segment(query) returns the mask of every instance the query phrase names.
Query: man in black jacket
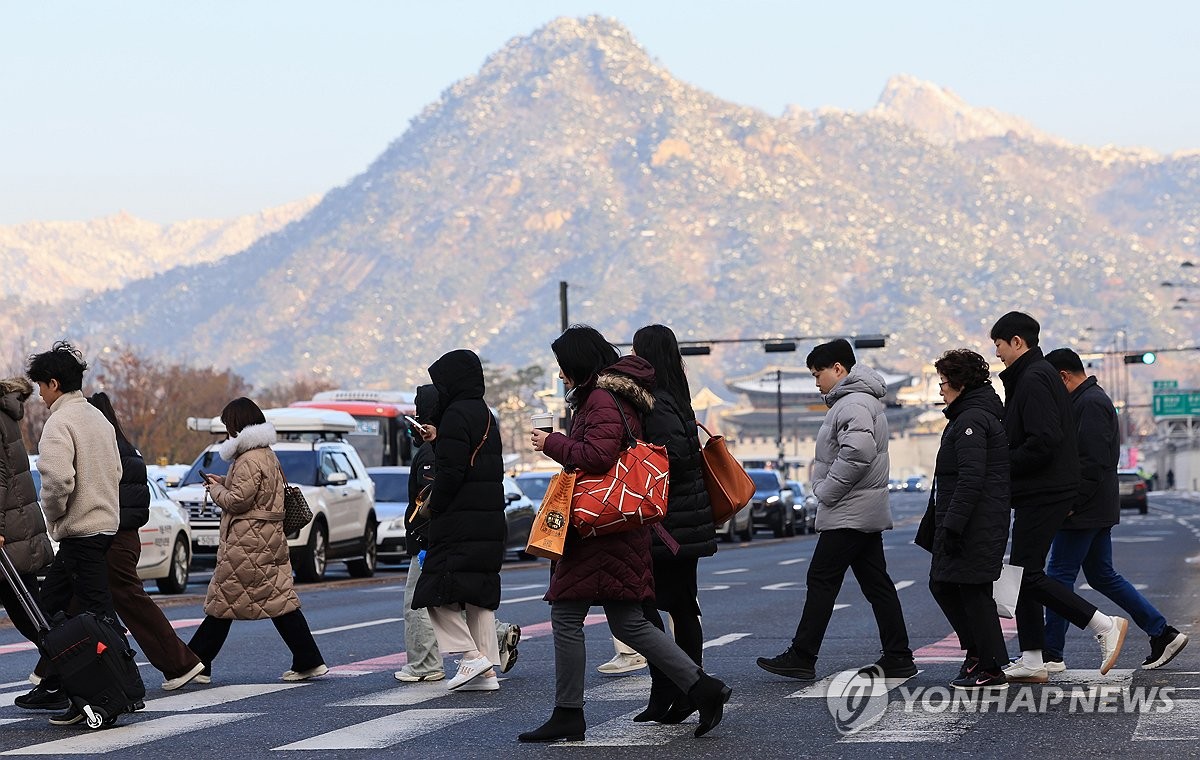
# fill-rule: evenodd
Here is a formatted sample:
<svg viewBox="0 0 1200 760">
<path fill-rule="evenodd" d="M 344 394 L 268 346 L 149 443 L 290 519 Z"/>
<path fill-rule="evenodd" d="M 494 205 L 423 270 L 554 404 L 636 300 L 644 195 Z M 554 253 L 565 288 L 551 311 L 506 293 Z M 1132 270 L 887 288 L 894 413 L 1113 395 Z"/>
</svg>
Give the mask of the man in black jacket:
<svg viewBox="0 0 1200 760">
<path fill-rule="evenodd" d="M 1081 358 L 1069 348 L 1059 348 L 1044 357 L 1058 372 L 1069 394 L 1076 421 L 1081 474 L 1080 485 L 1070 514 L 1053 540 L 1046 574 L 1069 588 L 1073 587 L 1081 567 L 1089 584 L 1128 613 L 1133 620 L 1150 638 L 1151 652 L 1141 666 L 1146 669 L 1158 668 L 1172 660 L 1188 643 L 1188 637 L 1169 625 L 1163 615 L 1114 569 L 1112 562 L 1111 527 L 1119 522 L 1120 502 L 1117 472 L 1120 450 L 1119 424 L 1113 403 L 1094 376 L 1087 376 Z M 1067 622 L 1052 610 L 1047 609 L 1044 659 L 1048 672 L 1064 671 L 1063 651 Z"/>
<path fill-rule="evenodd" d="M 1052 609 L 1071 623 L 1094 633 L 1101 647 L 1101 674 L 1111 670 L 1123 645 L 1128 622 L 1125 618 L 1104 615 L 1094 606 L 1043 572 L 1052 540 L 1070 511 L 1079 487 L 1079 464 L 1073 415 L 1067 393 L 1054 368 L 1046 362 L 1038 345 L 1041 325 L 1029 315 L 1013 311 L 998 319 L 989 334 L 1006 369 L 999 374 L 1005 390 L 1004 422 L 1010 451 L 1011 497 L 1014 515 L 1010 561 L 1024 570 L 1016 616 L 1021 657 L 1004 670 L 1009 681 L 1033 683 L 1048 682 L 1048 672 L 1043 661 L 1045 638 L 1043 607 Z"/>
</svg>

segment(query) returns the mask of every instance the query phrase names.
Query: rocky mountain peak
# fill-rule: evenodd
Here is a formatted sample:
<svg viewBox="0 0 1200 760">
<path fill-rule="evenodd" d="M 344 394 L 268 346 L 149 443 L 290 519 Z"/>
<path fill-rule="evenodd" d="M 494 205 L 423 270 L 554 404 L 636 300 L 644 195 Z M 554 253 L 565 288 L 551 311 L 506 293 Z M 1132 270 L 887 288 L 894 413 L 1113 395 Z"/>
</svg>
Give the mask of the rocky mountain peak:
<svg viewBox="0 0 1200 760">
<path fill-rule="evenodd" d="M 972 106 L 950 89 L 904 74 L 892 77 L 887 83 L 877 102 L 867 115 L 901 123 L 923 134 L 935 142 L 946 144 L 1006 135 L 1013 133 L 1023 138 L 1045 142 L 1059 142 L 1041 132 L 1025 120 L 993 109 Z"/>
</svg>

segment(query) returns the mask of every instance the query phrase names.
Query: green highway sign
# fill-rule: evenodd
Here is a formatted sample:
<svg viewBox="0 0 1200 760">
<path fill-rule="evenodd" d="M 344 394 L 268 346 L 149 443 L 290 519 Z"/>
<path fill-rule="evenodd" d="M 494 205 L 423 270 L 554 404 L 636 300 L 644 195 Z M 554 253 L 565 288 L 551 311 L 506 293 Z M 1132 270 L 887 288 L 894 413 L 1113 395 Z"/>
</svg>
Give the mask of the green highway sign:
<svg viewBox="0 0 1200 760">
<path fill-rule="evenodd" d="M 1153 382 L 1153 390 L 1156 392 L 1163 390 L 1178 389 L 1178 380 L 1157 380 Z"/>
<path fill-rule="evenodd" d="M 1153 416 L 1200 416 L 1200 391 L 1190 391 L 1192 392 L 1168 393 L 1158 393 L 1153 396 Z"/>
</svg>

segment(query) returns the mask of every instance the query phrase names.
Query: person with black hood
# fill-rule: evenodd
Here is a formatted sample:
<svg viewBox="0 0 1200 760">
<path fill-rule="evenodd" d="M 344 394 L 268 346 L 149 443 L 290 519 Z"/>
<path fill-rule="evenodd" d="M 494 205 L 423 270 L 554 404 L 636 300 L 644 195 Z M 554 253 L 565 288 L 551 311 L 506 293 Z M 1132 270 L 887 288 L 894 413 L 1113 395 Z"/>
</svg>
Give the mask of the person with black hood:
<svg viewBox="0 0 1200 760">
<path fill-rule="evenodd" d="M 582 741 L 585 733 L 584 698 L 585 669 L 584 620 L 592 606 L 601 604 L 613 635 L 634 648 L 676 685 L 701 713 L 694 736 L 703 736 L 718 724 L 733 690 L 706 673 L 664 632 L 647 621 L 643 605 L 654 600 L 650 528 L 642 525 L 625 531 L 586 538 L 568 527 L 562 559 L 555 563 L 546 599 L 550 603 L 555 649 L 555 706 L 551 718 L 538 728 L 518 735 L 521 742 Z M 531 431 L 533 449 L 542 451 L 565 468 L 591 474 L 608 473 L 617 463 L 630 431 L 636 437 L 642 433 L 642 416 L 653 408 L 654 369 L 646 360 L 636 356 L 619 358 L 616 349 L 594 328 L 578 324 L 569 328 L 552 343 L 569 405 L 573 410 L 570 433 Z"/>
<path fill-rule="evenodd" d="M 1117 470 L 1120 453 L 1120 432 L 1115 405 L 1094 376 L 1088 376 L 1080 356 L 1069 348 L 1058 348 L 1044 357 L 1058 372 L 1069 394 L 1076 420 L 1081 472 L 1080 485 L 1070 513 L 1053 539 L 1046 571 L 1047 576 L 1072 589 L 1081 567 L 1090 586 L 1123 609 L 1150 638 L 1150 653 L 1141 666 L 1145 669 L 1154 669 L 1169 663 L 1188 643 L 1188 636 L 1168 624 L 1166 618 L 1131 584 L 1115 570 L 1112 560 L 1111 530 L 1120 520 L 1120 500 Z M 1062 656 L 1068 622 L 1048 608 L 1045 614 L 1046 642 L 1044 659 L 1048 672 L 1060 672 L 1067 669 Z"/>
<path fill-rule="evenodd" d="M 20 427 L 25 401 L 32 395 L 33 386 L 25 377 L 12 377 L 0 381 L 0 543 L 27 588 L 36 596 L 38 589 L 37 574 L 51 564 L 53 553 L 44 516 L 38 502 L 38 497 Z M 17 630 L 31 642 L 37 643 L 38 630 L 9 584 L 0 581 L 0 600 Z"/>
<path fill-rule="evenodd" d="M 484 398 L 485 385 L 482 364 L 475 352 L 461 349 L 446 353 L 429 367 L 429 375 L 438 393 L 438 415 L 434 419 L 435 475 L 427 505 L 429 511 L 428 544 L 425 560 L 412 599 L 413 608 L 428 608 L 440 651 L 463 653 L 456 675 L 447 682 L 447 688 L 454 691 L 480 678 L 483 691 L 500 688 L 493 667 L 501 665 L 495 629 L 495 610 L 499 607 L 501 591 L 500 573 L 506 541 L 505 500 L 503 485 L 502 446 L 499 431 Z"/>
<path fill-rule="evenodd" d="M 1002 670 L 1009 660 L 992 593 L 992 583 L 999 577 L 1008 540 L 1009 516 L 1009 460 L 1007 439 L 1002 419 L 1004 407 L 990 380 L 988 360 L 974 351 L 961 349 L 947 351 L 933 364 L 939 376 L 939 391 L 947 405 L 943 411 L 949 422 L 943 431 L 937 456 L 931 498 L 933 534 L 929 589 L 957 635 L 967 656 L 952 686 L 962 689 L 1006 687 L 1007 679 Z"/>
<path fill-rule="evenodd" d="M 404 628 L 406 664 L 393 675 L 399 682 L 412 683 L 443 680 L 444 675 L 443 663 L 428 611 L 423 608 L 412 608 L 412 602 L 422 571 L 423 552 L 427 550 L 429 521 L 414 508 L 424 490 L 432 486 L 436 470 L 434 442 L 438 431 L 432 420 L 438 419 L 438 393 L 435 386 L 428 384 L 417 387 L 415 397 L 416 419 L 423 424 L 413 430 L 414 438 L 420 443 L 411 460 L 408 487 L 409 509 L 405 515 L 406 544 L 410 559 L 404 594 Z M 520 627 L 514 624 L 496 620 L 500 672 L 507 673 L 517 661 Z M 486 676 L 459 687 L 458 691 L 492 690 L 499 682 Z"/>
<path fill-rule="evenodd" d="M 1015 616 L 1022 655 L 1004 670 L 1009 682 L 1046 683 L 1049 676 L 1042 657 L 1045 644 L 1043 607 L 1051 609 L 1078 627 L 1087 629 L 1095 635 L 1101 649 L 1100 673 L 1106 675 L 1115 663 L 1123 645 L 1129 621 L 1122 617 L 1107 615 L 1063 585 L 1045 575 L 1045 562 L 1053 539 L 1072 508 L 1079 485 L 1079 463 L 1074 420 L 1069 398 L 1057 371 L 1044 358 L 1039 344 L 1040 324 L 1030 315 L 1014 311 L 1003 315 L 989 331 L 997 356 L 1006 367 L 999 375 L 1005 389 L 1004 422 L 1009 446 L 1013 519 L 1010 563 L 1024 568 Z"/>
<path fill-rule="evenodd" d="M 646 360 L 653 367 L 656 379 L 653 410 L 645 417 L 645 437 L 648 442 L 665 446 L 669 460 L 669 503 L 663 526 L 678 546 L 670 548 L 655 534 L 651 548 L 656 602 L 643 605 L 648 620 L 661 630 L 664 626 L 658 610 L 666 611 L 671 617 L 676 642 L 698 666 L 702 665 L 703 636 L 698 599 L 697 567 L 699 558 L 715 555 L 717 546 L 712 510 L 703 478 L 698 429 L 691 403 L 691 394 L 676 336 L 668 326 L 656 324 L 643 327 L 635 333 L 632 346 L 633 354 Z M 637 722 L 679 723 L 697 709 L 687 698 L 660 670 L 651 666 L 652 685 L 647 708 L 633 719 Z"/>
</svg>

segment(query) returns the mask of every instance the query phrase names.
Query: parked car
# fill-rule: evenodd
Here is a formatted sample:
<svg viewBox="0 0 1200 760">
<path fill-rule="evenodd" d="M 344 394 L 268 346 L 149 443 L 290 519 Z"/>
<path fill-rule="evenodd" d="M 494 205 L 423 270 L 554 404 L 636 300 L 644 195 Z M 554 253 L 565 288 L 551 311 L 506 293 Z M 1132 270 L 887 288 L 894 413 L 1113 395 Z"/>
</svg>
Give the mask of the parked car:
<svg viewBox="0 0 1200 760">
<path fill-rule="evenodd" d="M 139 577 L 143 580 L 154 580 L 160 592 L 167 594 L 179 594 L 186 590 L 190 572 L 191 554 L 191 530 L 187 511 L 174 501 L 156 480 L 148 478 L 147 482 L 151 499 L 148 522 L 138 530 L 142 548 L 137 568 Z M 32 465 L 36 458 L 31 456 L 31 470 L 36 490 L 40 493 L 41 479 L 40 472 Z"/>
<path fill-rule="evenodd" d="M 406 564 L 409 557 L 407 550 L 405 518 L 408 508 L 410 467 L 404 466 L 378 466 L 367 468 L 367 472 L 375 486 L 375 512 L 377 523 L 377 553 L 379 561 L 388 564 Z"/>
<path fill-rule="evenodd" d="M 753 523 L 751 515 L 751 508 L 748 506 L 740 510 L 729 520 L 722 525 L 716 527 L 716 536 L 719 541 L 729 543 L 739 540 L 746 542 L 753 540 Z"/>
<path fill-rule="evenodd" d="M 1140 514 L 1148 514 L 1148 499 L 1146 482 L 1136 470 L 1120 470 L 1117 472 L 1120 503 L 1120 508 L 1136 508 Z"/>
<path fill-rule="evenodd" d="M 903 490 L 907 492 L 923 492 L 928 490 L 929 486 L 928 480 L 923 476 L 918 475 L 907 478 Z"/>
<path fill-rule="evenodd" d="M 530 471 L 519 473 L 513 478 L 520 490 L 539 507 L 549 486 L 551 479 L 559 470 L 544 470 L 542 471 Z"/>
<path fill-rule="evenodd" d="M 342 560 L 353 577 L 373 576 L 377 560 L 377 521 L 374 505 L 375 487 L 355 448 L 342 437 L 357 427 L 355 419 L 345 412 L 319 409 L 289 408 L 264 410 L 267 420 L 274 425 L 280 439 L 271 447 L 279 459 L 288 482 L 300 488 L 315 517 L 302 530 L 287 535 L 293 568 L 298 580 L 309 583 L 323 579 L 329 560 Z M 220 508 L 213 503 L 202 485 L 201 470 L 214 475 L 226 475 L 229 465 L 218 455 L 219 443 L 211 444 L 199 455 L 173 495 L 189 511 L 192 527 L 194 555 L 215 555 L 219 539 Z M 211 433 L 224 434 L 225 428 L 218 417 L 209 421 Z"/>
<path fill-rule="evenodd" d="M 888 492 L 901 492 L 905 490 L 905 481 L 897 478 L 893 478 L 888 480 Z"/>
<path fill-rule="evenodd" d="M 749 509 L 754 527 L 771 529 L 776 538 L 795 535 L 795 519 L 791 493 L 785 486 L 784 479 L 778 471 L 765 469 L 746 469 L 747 473 L 756 486 L 756 491 L 752 499 Z"/>
<path fill-rule="evenodd" d="M 798 534 L 811 533 L 815 532 L 816 502 L 815 497 L 810 500 L 807 487 L 799 481 L 790 480 L 785 482 L 791 493 L 795 522 L 795 529 Z"/>
<path fill-rule="evenodd" d="M 525 553 L 524 549 L 527 545 L 538 507 L 527 494 L 523 492 L 516 479 L 506 475 L 503 480 L 506 502 L 505 512 L 507 532 L 506 551 L 515 552 L 520 560 L 537 560 L 536 556 Z"/>
</svg>

